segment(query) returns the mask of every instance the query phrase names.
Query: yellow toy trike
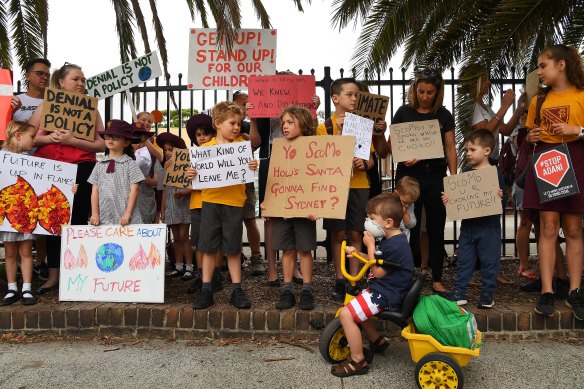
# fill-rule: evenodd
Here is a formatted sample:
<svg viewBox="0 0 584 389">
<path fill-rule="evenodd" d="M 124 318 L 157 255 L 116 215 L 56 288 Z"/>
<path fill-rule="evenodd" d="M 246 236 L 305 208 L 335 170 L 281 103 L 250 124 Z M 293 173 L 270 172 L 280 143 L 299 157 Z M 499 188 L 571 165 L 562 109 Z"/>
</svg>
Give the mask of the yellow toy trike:
<svg viewBox="0 0 584 389">
<path fill-rule="evenodd" d="M 415 281 L 406 295 L 401 312 L 390 312 L 382 311 L 374 317 L 380 320 L 392 321 L 402 329 L 401 334 L 408 342 L 412 360 L 417 363 L 415 373 L 415 379 L 418 387 L 425 389 L 463 389 L 463 376 L 461 366 L 466 366 L 471 357 L 480 355 L 480 347 L 469 349 L 458 347 L 442 346 L 433 336 L 418 333 L 411 319 L 415 307 L 420 297 L 424 282 L 424 278 L 420 276 Z M 319 343 L 319 350 L 324 359 L 331 363 L 340 363 L 350 355 L 350 350 L 339 319 L 341 309 L 337 310 L 336 318 L 328 324 L 321 335 Z M 346 271 L 345 260 L 345 253 L 346 241 L 343 241 L 341 249 L 341 265 L 342 273 L 349 281 L 352 288 L 348 288 L 344 303 L 346 304 L 355 297 L 354 293 L 356 282 L 362 278 L 373 264 L 383 264 L 380 253 L 376 253 L 376 259 L 369 260 L 354 253 L 353 257 L 358 258 L 364 265 L 356 276 L 352 276 Z M 482 333 L 477 331 L 477 345 L 482 341 Z M 367 350 L 366 355 L 369 361 L 372 357 L 371 352 Z M 389 264 L 395 268 L 399 268 L 399 264 Z"/>
</svg>

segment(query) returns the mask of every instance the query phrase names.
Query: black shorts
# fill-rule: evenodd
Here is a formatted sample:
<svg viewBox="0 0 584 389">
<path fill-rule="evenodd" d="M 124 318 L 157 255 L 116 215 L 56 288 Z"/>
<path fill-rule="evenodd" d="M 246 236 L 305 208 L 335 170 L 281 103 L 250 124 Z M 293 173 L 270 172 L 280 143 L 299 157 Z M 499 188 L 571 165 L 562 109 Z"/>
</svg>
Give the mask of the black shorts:
<svg viewBox="0 0 584 389">
<path fill-rule="evenodd" d="M 349 191 L 346 214 L 345 219 L 324 219 L 323 224 L 324 229 L 332 232 L 345 231 L 355 231 L 364 232 L 364 223 L 366 216 L 365 208 L 369 198 L 369 188 L 351 188 Z"/>
<path fill-rule="evenodd" d="M 273 237 L 273 248 L 276 250 L 291 250 L 295 249 L 301 251 L 308 252 L 316 249 L 317 245 L 316 236 L 316 222 L 305 218 L 291 218 L 287 219 L 281 218 L 272 219 L 274 224 Z"/>
<path fill-rule="evenodd" d="M 199 238 L 199 250 L 204 253 L 213 253 L 222 249 L 225 255 L 231 255 L 240 253 L 241 249 L 243 228 L 243 208 L 213 203 L 203 202 L 201 213 L 201 226 Z"/>
</svg>

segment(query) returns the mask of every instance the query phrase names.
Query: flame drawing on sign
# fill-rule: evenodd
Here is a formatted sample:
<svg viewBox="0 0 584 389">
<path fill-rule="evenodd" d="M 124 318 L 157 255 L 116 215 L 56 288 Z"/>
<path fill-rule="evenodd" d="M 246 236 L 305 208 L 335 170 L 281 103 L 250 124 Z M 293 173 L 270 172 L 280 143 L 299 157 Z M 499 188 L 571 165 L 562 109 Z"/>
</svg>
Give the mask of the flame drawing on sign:
<svg viewBox="0 0 584 389">
<path fill-rule="evenodd" d="M 65 269 L 75 269 L 77 265 L 75 258 L 71 252 L 69 248 L 67 248 L 64 255 L 64 265 Z"/>
<path fill-rule="evenodd" d="M 140 243 L 138 252 L 132 257 L 129 264 L 130 270 L 139 270 L 144 269 L 147 265 L 148 260 L 147 259 L 145 251 L 144 251 L 142 246 Z"/>
<path fill-rule="evenodd" d="M 161 257 L 159 251 L 153 243 L 151 243 L 150 251 L 149 252 L 148 257 L 148 261 L 151 265 L 152 269 L 153 268 L 160 265 L 161 261 Z"/>
<path fill-rule="evenodd" d="M 80 268 L 86 269 L 88 265 L 88 260 L 86 251 L 83 245 L 80 246 L 78 257 L 77 260 L 77 267 Z"/>
</svg>

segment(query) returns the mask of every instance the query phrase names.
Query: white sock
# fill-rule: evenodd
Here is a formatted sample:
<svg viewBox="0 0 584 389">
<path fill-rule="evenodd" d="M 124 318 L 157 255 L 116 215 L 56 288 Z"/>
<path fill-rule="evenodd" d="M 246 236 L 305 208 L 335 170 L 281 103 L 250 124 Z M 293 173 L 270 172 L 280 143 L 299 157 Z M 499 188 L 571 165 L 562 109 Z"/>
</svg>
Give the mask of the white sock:
<svg viewBox="0 0 584 389">
<path fill-rule="evenodd" d="M 186 271 L 191 272 L 192 274 L 193 270 L 193 265 L 191 264 L 189 265 L 188 263 L 186 266 Z"/>
<path fill-rule="evenodd" d="M 8 283 L 8 293 L 6 294 L 4 298 L 10 298 L 14 296 L 14 293 L 11 291 L 16 291 L 18 290 L 16 281 L 13 283 Z"/>
<path fill-rule="evenodd" d="M 182 271 L 183 269 L 183 263 L 175 263 L 175 266 L 176 270 Z"/>
<path fill-rule="evenodd" d="M 29 293 L 32 289 L 32 284 L 30 283 L 23 283 L 22 288 L 22 292 L 24 293 L 25 291 L 29 291 Z"/>
</svg>

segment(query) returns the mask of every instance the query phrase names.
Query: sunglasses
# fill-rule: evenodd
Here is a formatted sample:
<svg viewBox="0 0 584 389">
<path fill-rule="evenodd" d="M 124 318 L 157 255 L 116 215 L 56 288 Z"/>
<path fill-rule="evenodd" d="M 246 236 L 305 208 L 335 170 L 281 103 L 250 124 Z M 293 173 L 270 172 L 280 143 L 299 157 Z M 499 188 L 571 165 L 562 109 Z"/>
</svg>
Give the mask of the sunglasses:
<svg viewBox="0 0 584 389">
<path fill-rule="evenodd" d="M 45 72 L 41 71 L 32 71 L 28 72 L 31 73 L 35 74 L 40 78 L 50 78 L 50 73 Z"/>
<path fill-rule="evenodd" d="M 441 73 L 438 72 L 438 70 L 429 68 L 424 68 L 426 69 L 417 70 L 413 73 L 417 79 L 435 81 L 441 78 Z"/>
</svg>

